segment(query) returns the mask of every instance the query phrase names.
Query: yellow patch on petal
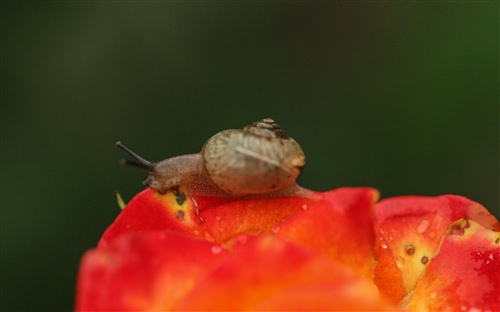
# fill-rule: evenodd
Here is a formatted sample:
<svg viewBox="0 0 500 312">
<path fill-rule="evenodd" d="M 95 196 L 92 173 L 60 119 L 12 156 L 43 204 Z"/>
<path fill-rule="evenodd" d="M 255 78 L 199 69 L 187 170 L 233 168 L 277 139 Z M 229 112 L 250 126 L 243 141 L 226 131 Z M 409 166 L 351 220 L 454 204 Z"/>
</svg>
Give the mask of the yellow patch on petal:
<svg viewBox="0 0 500 312">
<path fill-rule="evenodd" d="M 182 186 L 177 190 L 169 190 L 166 194 L 161 194 L 156 191 L 152 198 L 161 202 L 163 207 L 171 214 L 176 216 L 182 224 L 188 227 L 193 227 L 202 220 L 196 214 L 197 209 L 195 202 L 192 197 L 186 195 Z"/>
<path fill-rule="evenodd" d="M 382 235 L 385 246 L 379 250 L 377 257 L 383 256 L 378 261 L 377 266 L 383 267 L 391 260 L 384 248 L 388 248 L 393 255 L 393 261 L 401 272 L 403 291 L 404 296 L 413 290 L 435 254 L 443 237 L 448 231 L 450 224 L 462 218 L 467 218 L 473 220 L 488 229 L 500 229 L 498 221 L 482 206 L 463 197 L 451 195 L 444 195 L 436 197 L 414 196 L 405 196 L 386 199 L 376 204 L 375 211 L 375 218 L 379 230 L 378 235 Z M 383 276 L 376 277 L 376 283 L 386 290 L 399 288 L 397 285 L 391 285 L 383 280 Z M 392 293 L 384 293 L 384 295 L 390 297 L 393 302 L 398 298 Z M 386 268 L 376 271 L 383 272 Z"/>
<path fill-rule="evenodd" d="M 410 310 L 421 311 L 453 310 L 458 311 L 498 311 L 500 307 L 500 233 L 484 228 L 480 224 L 468 219 L 461 219 L 451 225 L 447 233 L 442 240 L 433 262 L 429 265 L 424 275 L 418 283 L 405 308 Z"/>
<path fill-rule="evenodd" d="M 395 262 L 403 277 L 403 287 L 406 294 L 414 289 L 415 285 L 432 259 L 440 239 L 441 235 L 436 229 L 442 223 L 441 218 L 438 214 L 422 219 L 408 216 L 396 221 L 393 228 L 390 221 L 385 224 L 386 231 L 385 236 L 393 253 Z M 402 229 L 400 225 L 414 225 Z M 436 237 L 436 231 L 440 236 Z"/>
</svg>

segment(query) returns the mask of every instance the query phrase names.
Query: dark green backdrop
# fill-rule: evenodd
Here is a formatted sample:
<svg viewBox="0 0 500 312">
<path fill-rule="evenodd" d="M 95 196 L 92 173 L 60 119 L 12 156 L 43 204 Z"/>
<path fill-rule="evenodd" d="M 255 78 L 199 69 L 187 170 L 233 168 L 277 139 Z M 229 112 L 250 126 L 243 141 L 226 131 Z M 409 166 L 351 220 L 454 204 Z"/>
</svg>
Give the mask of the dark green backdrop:
<svg viewBox="0 0 500 312">
<path fill-rule="evenodd" d="M 499 2 L 383 2 L 295 3 L 159 2 L 75 2 L 69 3 L 1 2 L 1 310 L 71 310 L 80 255 L 95 245 L 105 229 L 119 213 L 114 194 L 117 189 L 127 201 L 143 188 L 144 171 L 117 166 L 124 153 L 113 146 L 120 139 L 148 159 L 156 161 L 174 155 L 197 152 L 208 137 L 222 129 L 239 127 L 264 117 L 272 117 L 300 143 L 308 156 L 307 165 L 299 183 L 312 189 L 324 190 L 345 186 L 371 186 L 379 189 L 383 197 L 412 194 L 435 195 L 448 193 L 461 194 L 481 203 L 499 216 Z"/>
</svg>

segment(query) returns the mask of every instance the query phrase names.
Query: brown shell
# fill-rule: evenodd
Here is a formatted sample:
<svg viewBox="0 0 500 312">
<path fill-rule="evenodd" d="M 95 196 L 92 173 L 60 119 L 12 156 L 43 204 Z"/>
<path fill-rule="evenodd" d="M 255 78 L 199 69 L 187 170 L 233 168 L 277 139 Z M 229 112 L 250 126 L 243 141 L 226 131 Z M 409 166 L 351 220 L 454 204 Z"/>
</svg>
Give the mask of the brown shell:
<svg viewBox="0 0 500 312">
<path fill-rule="evenodd" d="M 205 168 L 211 181 L 224 192 L 238 196 L 254 194 L 264 194 L 280 190 L 292 185 L 300 174 L 305 164 L 305 156 L 299 144 L 285 133 L 272 119 L 268 118 L 239 129 L 221 131 L 210 138 L 203 147 L 202 152 Z"/>
</svg>

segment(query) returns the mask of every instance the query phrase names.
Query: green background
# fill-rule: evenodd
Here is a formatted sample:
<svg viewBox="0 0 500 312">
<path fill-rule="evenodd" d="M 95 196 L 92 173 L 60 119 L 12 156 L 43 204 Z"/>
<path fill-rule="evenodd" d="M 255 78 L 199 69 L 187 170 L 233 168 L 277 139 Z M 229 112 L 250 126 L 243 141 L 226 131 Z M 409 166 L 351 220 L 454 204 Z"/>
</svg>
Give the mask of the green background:
<svg viewBox="0 0 500 312">
<path fill-rule="evenodd" d="M 80 256 L 94 245 L 119 212 L 114 193 L 117 189 L 127 201 L 141 190 L 146 173 L 134 168 L 120 168 L 117 161 L 126 155 L 113 145 L 119 139 L 152 162 L 180 154 L 197 152 L 208 137 L 222 129 L 237 128 L 265 117 L 272 117 L 301 144 L 307 155 L 307 165 L 298 183 L 311 189 L 326 190 L 344 186 L 371 186 L 380 190 L 382 196 L 460 194 L 483 204 L 499 217 L 499 2 L 293 2 L 169 2 L 73 2 L 67 3 L 1 2 L 1 310 L 71 310 L 74 300 L 74 287 Z"/>
</svg>

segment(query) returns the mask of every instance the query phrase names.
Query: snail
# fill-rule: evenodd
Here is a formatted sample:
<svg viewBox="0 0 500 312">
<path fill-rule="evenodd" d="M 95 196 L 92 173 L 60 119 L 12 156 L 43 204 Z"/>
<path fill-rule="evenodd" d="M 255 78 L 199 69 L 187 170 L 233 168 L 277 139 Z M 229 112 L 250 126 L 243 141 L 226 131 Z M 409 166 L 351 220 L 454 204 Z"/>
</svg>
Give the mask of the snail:
<svg viewBox="0 0 500 312">
<path fill-rule="evenodd" d="M 307 190 L 300 187 L 295 183 L 305 164 L 305 155 L 299 144 L 285 133 L 272 119 L 266 118 L 239 129 L 231 129 L 222 131 L 214 135 L 206 141 L 200 153 L 184 155 L 170 158 L 154 163 L 146 160 L 118 141 L 115 145 L 124 150 L 135 159 L 135 161 L 123 160 L 123 164 L 131 165 L 147 170 L 150 176 L 142 183 L 164 195 L 169 190 L 178 190 L 178 186 L 183 186 L 186 194 L 190 196 L 196 195 L 234 197 L 304 196 Z"/>
</svg>

